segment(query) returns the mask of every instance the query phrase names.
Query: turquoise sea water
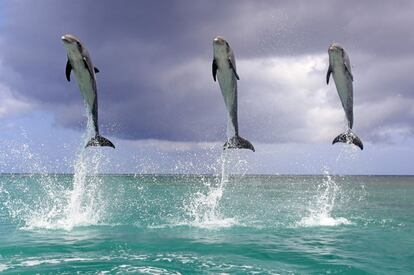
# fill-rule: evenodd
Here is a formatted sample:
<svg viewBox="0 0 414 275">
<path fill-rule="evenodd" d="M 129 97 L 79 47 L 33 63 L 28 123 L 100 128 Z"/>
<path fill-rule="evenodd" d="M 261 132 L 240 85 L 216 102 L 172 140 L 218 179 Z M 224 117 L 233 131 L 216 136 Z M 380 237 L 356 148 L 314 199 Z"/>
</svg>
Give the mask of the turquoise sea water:
<svg viewBox="0 0 414 275">
<path fill-rule="evenodd" d="M 91 175 L 81 172 L 86 168 L 79 165 L 74 175 L 0 175 L 0 271 L 7 273 L 85 273 L 202 274 L 226 273 L 233 274 L 318 274 L 322 273 L 363 274 L 412 274 L 414 267 L 414 177 L 374 176 L 245 176 L 161 175 Z"/>
</svg>

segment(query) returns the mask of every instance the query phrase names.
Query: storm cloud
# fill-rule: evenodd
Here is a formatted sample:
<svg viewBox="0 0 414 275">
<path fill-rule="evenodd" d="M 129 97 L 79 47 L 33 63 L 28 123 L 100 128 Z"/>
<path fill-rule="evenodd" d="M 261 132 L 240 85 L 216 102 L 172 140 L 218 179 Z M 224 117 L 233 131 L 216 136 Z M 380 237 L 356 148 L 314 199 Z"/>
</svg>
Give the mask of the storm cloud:
<svg viewBox="0 0 414 275">
<path fill-rule="evenodd" d="M 310 143 L 330 140 L 342 130 L 344 115 L 333 83 L 327 87 L 325 80 L 328 60 L 327 47 L 334 41 L 341 43 L 347 50 L 353 63 L 355 130 L 361 138 L 373 142 L 391 142 L 395 135 L 412 137 L 414 113 L 414 39 L 412 11 L 414 7 L 413 1 L 384 2 L 372 1 L 139 1 L 42 1 L 10 1 L 2 4 L 0 27 L 0 87 L 3 97 L 12 98 L 22 111 L 30 106 L 53 113 L 57 124 L 69 128 L 80 128 L 85 119 L 82 100 L 75 82 L 67 83 L 64 74 L 66 55 L 60 39 L 61 34 L 72 33 L 80 37 L 90 51 L 94 64 L 101 72 L 97 75 L 100 118 L 104 131 L 118 138 L 132 140 L 153 139 L 175 141 L 217 141 L 225 138 L 226 113 L 218 85 L 213 81 L 211 73 L 212 39 L 219 34 L 227 39 L 235 52 L 239 76 L 239 121 L 241 134 L 253 142 L 276 143 L 297 142 Z"/>
</svg>

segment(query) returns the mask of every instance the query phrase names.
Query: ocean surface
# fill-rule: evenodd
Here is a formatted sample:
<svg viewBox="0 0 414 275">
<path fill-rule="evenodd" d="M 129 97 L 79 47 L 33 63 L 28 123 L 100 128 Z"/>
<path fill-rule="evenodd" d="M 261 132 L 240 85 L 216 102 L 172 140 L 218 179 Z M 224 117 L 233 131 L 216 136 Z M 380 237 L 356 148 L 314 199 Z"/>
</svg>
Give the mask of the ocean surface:
<svg viewBox="0 0 414 275">
<path fill-rule="evenodd" d="M 52 175 L 48 174 L 18 175 L 6 174 L 0 175 L 0 271 L 7 273 L 90 273 L 193 274 L 321 274 L 414 274 L 414 177 L 394 176 L 304 176 L 202 175 L 90 175 L 78 172 L 86 168 L 79 167 L 79 171 L 73 175 Z"/>
</svg>

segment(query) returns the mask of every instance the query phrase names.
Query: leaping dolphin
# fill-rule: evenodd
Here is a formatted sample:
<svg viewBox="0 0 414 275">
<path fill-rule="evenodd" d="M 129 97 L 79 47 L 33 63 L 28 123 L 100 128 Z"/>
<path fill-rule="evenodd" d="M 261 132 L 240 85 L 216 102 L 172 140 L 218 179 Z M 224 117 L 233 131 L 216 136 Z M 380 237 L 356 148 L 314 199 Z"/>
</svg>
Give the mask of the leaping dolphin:
<svg viewBox="0 0 414 275">
<path fill-rule="evenodd" d="M 213 41 L 214 58 L 212 64 L 212 72 L 214 81 L 218 78 L 219 85 L 222 93 L 229 116 L 230 122 L 229 120 L 228 126 L 232 132 L 233 136 L 227 140 L 223 147 L 223 150 L 236 148 L 237 149 L 249 149 L 254 152 L 255 150 L 252 144 L 247 140 L 239 136 L 237 109 L 237 81 L 239 77 L 236 70 L 236 66 L 234 54 L 227 41 L 218 35 Z"/>
<path fill-rule="evenodd" d="M 80 91 L 83 96 L 89 112 L 92 118 L 95 135 L 86 145 L 86 147 L 91 146 L 107 146 L 115 148 L 112 142 L 99 134 L 98 119 L 98 112 L 97 89 L 95 74 L 99 72 L 99 70 L 93 66 L 90 56 L 87 50 L 78 38 L 70 34 L 66 34 L 61 37 L 65 48 L 67 52 L 66 77 L 69 82 L 70 80 L 70 75 L 72 70 L 73 70 L 75 78 L 78 84 Z"/>
<path fill-rule="evenodd" d="M 330 75 L 332 74 L 336 87 L 339 96 L 348 122 L 348 130 L 345 132 L 340 134 L 334 139 L 332 144 L 339 142 L 350 144 L 352 143 L 357 146 L 363 151 L 363 144 L 359 137 L 354 133 L 352 132 L 353 122 L 353 76 L 351 70 L 350 60 L 348 55 L 344 49 L 337 43 L 332 43 L 328 49 L 329 59 L 329 66 L 326 77 L 327 84 L 329 84 Z"/>
</svg>

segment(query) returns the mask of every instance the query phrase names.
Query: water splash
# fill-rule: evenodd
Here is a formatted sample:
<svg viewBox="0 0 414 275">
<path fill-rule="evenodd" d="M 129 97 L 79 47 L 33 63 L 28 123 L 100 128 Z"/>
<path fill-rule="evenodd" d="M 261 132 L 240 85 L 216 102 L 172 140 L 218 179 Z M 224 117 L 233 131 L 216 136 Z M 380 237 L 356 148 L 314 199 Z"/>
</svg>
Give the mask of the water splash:
<svg viewBox="0 0 414 275">
<path fill-rule="evenodd" d="M 28 143 L 13 147 L 16 153 L 29 168 L 30 172 L 26 177 L 16 177 L 12 182 L 2 183 L 0 187 L 1 209 L 5 209 L 9 215 L 25 229 L 34 229 L 41 228 L 70 230 L 77 226 L 98 224 L 103 221 L 106 205 L 101 192 L 102 180 L 99 176 L 99 172 L 105 163 L 104 155 L 101 150 L 88 149 L 84 148 L 87 141 L 94 135 L 92 122 L 89 118 L 86 132 L 83 137 L 81 146 L 74 163 L 74 174 L 73 179 L 69 176 L 63 181 L 52 175 L 47 173 L 47 168 L 42 163 L 36 153 L 32 152 Z M 4 184 L 10 184 L 9 188 Z"/>
<path fill-rule="evenodd" d="M 338 218 L 332 217 L 332 212 L 334 208 L 337 197 L 340 192 L 340 188 L 339 186 L 329 173 L 325 167 L 324 174 L 324 178 L 321 184 L 318 185 L 315 200 L 312 205 L 308 208 L 309 216 L 302 218 L 298 223 L 299 226 L 311 227 L 314 226 L 334 226 L 348 224 L 352 223 L 345 218 L 341 217 Z"/>
<path fill-rule="evenodd" d="M 239 159 L 239 156 L 236 151 L 226 150 L 223 151 L 219 160 L 219 163 L 221 167 L 221 173 L 216 177 L 214 182 L 205 181 L 204 184 L 207 188 L 207 192 L 197 192 L 189 203 L 184 207 L 191 219 L 190 225 L 203 228 L 216 229 L 226 227 L 230 227 L 238 223 L 235 218 L 226 218 L 220 209 L 220 202 L 222 199 L 226 186 L 229 182 L 229 177 L 231 172 L 231 168 L 239 168 L 246 162 Z"/>
<path fill-rule="evenodd" d="M 340 150 L 338 155 L 335 161 L 337 166 L 344 163 L 351 163 L 358 159 L 360 149 L 354 145 L 352 144 L 342 144 L 341 150 Z"/>
<path fill-rule="evenodd" d="M 104 156 L 101 150 L 93 150 L 83 147 L 94 135 L 92 118 L 88 117 L 87 130 L 83 137 L 83 141 L 74 164 L 73 189 L 65 190 L 63 197 L 63 202 L 57 204 L 63 206 L 64 211 L 59 211 L 55 217 L 54 211 L 51 211 L 52 220 L 49 215 L 46 215 L 46 220 L 37 218 L 28 223 L 29 227 L 61 228 L 66 230 L 70 230 L 77 226 L 82 226 L 98 224 L 102 221 L 102 216 L 105 211 L 105 201 L 102 196 L 99 188 L 102 184 L 102 179 L 98 176 L 103 160 Z"/>
<path fill-rule="evenodd" d="M 68 203 L 63 218 L 57 223 L 65 229 L 71 229 L 76 226 L 92 225 L 101 223 L 105 210 L 105 200 L 102 195 L 99 187 L 102 185 L 102 179 L 98 176 L 100 164 L 103 157 L 102 153 L 98 151 L 91 154 L 84 149 L 82 149 L 74 166 L 73 189 L 68 191 Z"/>
<path fill-rule="evenodd" d="M 16 162 L 25 162 L 29 174 L 22 176 L 10 177 L 9 182 L 0 182 L 0 196 L 2 204 L 0 208 L 5 210 L 13 220 L 23 223 L 23 226 L 27 226 L 33 220 L 41 220 L 37 217 L 45 217 L 50 218 L 57 215 L 61 210 L 61 201 L 57 198 L 61 198 L 62 190 L 61 186 L 54 181 L 54 177 L 47 174 L 46 167 L 41 162 L 37 154 L 32 151 L 28 143 L 20 144 L 9 144 L 10 148 L 10 155 L 15 156 Z M 26 181 L 35 181 L 29 185 Z M 23 137 L 27 139 L 24 132 Z M 42 188 L 36 188 L 40 186 Z"/>
</svg>

